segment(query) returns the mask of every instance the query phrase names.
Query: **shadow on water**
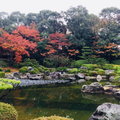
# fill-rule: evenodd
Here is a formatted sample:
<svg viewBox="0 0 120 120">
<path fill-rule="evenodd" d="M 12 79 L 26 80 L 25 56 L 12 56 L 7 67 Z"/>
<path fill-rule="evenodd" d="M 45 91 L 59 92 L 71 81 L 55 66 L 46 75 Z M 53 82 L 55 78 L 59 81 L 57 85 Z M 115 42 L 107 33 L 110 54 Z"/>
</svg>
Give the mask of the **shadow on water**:
<svg viewBox="0 0 120 120">
<path fill-rule="evenodd" d="M 120 102 L 113 97 L 108 95 L 99 94 L 84 94 L 80 92 L 80 86 L 78 85 L 75 85 L 71 86 L 59 86 L 37 87 L 29 87 L 15 90 L 10 92 L 7 96 L 0 100 L 7 103 L 13 104 L 18 111 L 19 115 L 19 120 L 28 120 L 32 119 L 36 117 L 43 116 L 55 115 L 68 116 L 72 118 L 74 118 L 74 120 L 88 120 L 88 119 L 92 113 L 93 113 L 97 106 L 105 102 L 119 103 Z"/>
</svg>

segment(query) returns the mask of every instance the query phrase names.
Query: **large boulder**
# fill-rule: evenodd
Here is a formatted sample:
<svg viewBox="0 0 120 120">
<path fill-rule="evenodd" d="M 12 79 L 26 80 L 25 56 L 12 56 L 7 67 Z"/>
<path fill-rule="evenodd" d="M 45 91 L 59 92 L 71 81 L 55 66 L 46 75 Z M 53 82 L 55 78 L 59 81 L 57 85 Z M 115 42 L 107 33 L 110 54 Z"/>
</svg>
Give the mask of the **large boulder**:
<svg viewBox="0 0 120 120">
<path fill-rule="evenodd" d="M 91 83 L 90 85 L 83 85 L 81 91 L 87 93 L 103 93 L 104 91 L 103 87 L 102 86 L 102 85 L 97 82 L 93 82 L 95 83 Z"/>
<path fill-rule="evenodd" d="M 109 103 L 105 103 L 97 107 L 96 111 L 95 111 L 89 119 L 90 120 L 120 120 L 120 105 Z"/>
</svg>

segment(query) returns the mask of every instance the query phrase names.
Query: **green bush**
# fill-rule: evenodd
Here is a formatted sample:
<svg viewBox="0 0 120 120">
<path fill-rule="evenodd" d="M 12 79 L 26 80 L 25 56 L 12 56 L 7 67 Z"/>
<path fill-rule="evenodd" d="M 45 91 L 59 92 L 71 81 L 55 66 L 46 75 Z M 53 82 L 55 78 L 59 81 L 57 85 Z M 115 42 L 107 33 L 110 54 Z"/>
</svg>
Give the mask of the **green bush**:
<svg viewBox="0 0 120 120">
<path fill-rule="evenodd" d="M 0 102 L 0 120 L 17 120 L 18 116 L 18 114 L 14 107 L 9 104 L 4 103 Z"/>
<path fill-rule="evenodd" d="M 39 72 L 50 72 L 50 71 L 47 67 L 41 66 L 38 68 Z"/>
<path fill-rule="evenodd" d="M 98 74 L 97 71 L 88 71 L 87 74 L 89 76 L 93 76 Z"/>
<path fill-rule="evenodd" d="M 113 69 L 116 70 L 120 70 L 120 65 L 113 65 Z"/>
<path fill-rule="evenodd" d="M 10 69 L 6 69 L 5 72 L 11 72 L 11 70 Z"/>
<path fill-rule="evenodd" d="M 58 71 L 61 72 L 66 72 L 67 71 L 67 67 L 59 67 L 55 69 Z"/>
<path fill-rule="evenodd" d="M 114 69 L 113 64 L 106 64 L 101 67 L 106 70 L 110 70 Z"/>
<path fill-rule="evenodd" d="M 88 73 L 88 70 L 86 69 L 79 69 L 79 72 L 82 73 Z"/>
<path fill-rule="evenodd" d="M 106 59 L 102 58 L 89 58 L 87 59 L 88 63 L 93 64 L 103 65 L 109 63 Z"/>
<path fill-rule="evenodd" d="M 82 66 L 83 64 L 87 64 L 88 63 L 87 60 L 78 60 L 76 61 L 75 61 L 71 63 L 71 67 L 77 67 L 77 68 Z"/>
<path fill-rule="evenodd" d="M 72 120 L 74 119 L 68 118 L 57 116 L 51 116 L 49 117 L 42 117 L 34 119 L 35 120 Z"/>
<path fill-rule="evenodd" d="M 112 61 L 112 64 L 120 65 L 120 59 Z"/>
<path fill-rule="evenodd" d="M 39 73 L 39 69 L 35 68 L 32 69 L 34 70 L 29 71 L 29 73 L 34 74 L 38 74 Z"/>
<path fill-rule="evenodd" d="M 71 68 L 73 69 L 68 70 L 67 69 L 68 73 L 74 74 L 72 73 L 78 73 L 80 71 L 76 68 Z"/>
<path fill-rule="evenodd" d="M 0 67 L 8 67 L 8 63 L 4 60 L 0 60 Z"/>
<path fill-rule="evenodd" d="M 47 56 L 49 57 L 45 58 L 43 62 L 44 66 L 49 67 L 61 67 L 68 66 L 70 63 L 70 61 L 68 57 L 60 55 L 50 55 L 52 56 Z"/>
<path fill-rule="evenodd" d="M 49 72 L 56 72 L 57 71 L 56 68 L 49 68 L 49 70 L 48 68 Z"/>
<path fill-rule="evenodd" d="M 0 72 L 3 71 L 1 67 L 0 69 Z"/>
<path fill-rule="evenodd" d="M 19 71 L 21 73 L 27 73 L 28 71 L 28 67 L 25 66 L 25 67 L 20 68 Z"/>
<path fill-rule="evenodd" d="M 0 72 L 0 78 L 4 78 L 5 76 L 5 72 Z"/>
<path fill-rule="evenodd" d="M 96 74 L 103 75 L 105 74 L 105 70 L 98 68 L 97 68 L 94 70 L 98 73 Z"/>
<path fill-rule="evenodd" d="M 116 81 L 114 82 L 120 82 L 120 76 L 116 75 L 118 76 L 115 76 L 114 80 Z"/>
<path fill-rule="evenodd" d="M 20 84 L 21 82 L 17 80 L 9 79 L 4 78 L 0 78 L 0 90 L 11 89 L 12 89 L 15 84 Z"/>
<path fill-rule="evenodd" d="M 37 59 L 30 59 L 28 58 L 23 61 L 25 62 L 20 63 L 21 68 L 22 67 L 25 66 L 38 67 L 39 67 L 39 62 L 35 60 Z"/>
<path fill-rule="evenodd" d="M 100 67 L 96 64 L 84 64 L 81 66 L 85 67 L 90 70 L 95 70 L 93 69 Z"/>
</svg>

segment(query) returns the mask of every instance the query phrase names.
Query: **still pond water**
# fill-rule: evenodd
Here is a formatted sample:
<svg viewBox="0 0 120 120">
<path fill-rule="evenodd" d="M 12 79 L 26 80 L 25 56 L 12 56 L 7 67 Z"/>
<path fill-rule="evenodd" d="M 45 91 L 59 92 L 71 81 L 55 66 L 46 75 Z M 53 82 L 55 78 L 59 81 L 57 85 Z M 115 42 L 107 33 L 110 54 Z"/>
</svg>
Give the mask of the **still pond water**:
<svg viewBox="0 0 120 120">
<path fill-rule="evenodd" d="M 70 86 L 56 86 L 32 87 L 24 88 L 15 90 L 10 92 L 9 95 L 6 96 L 2 99 L 0 101 L 8 103 L 14 105 L 14 106 L 17 110 L 19 115 L 19 119 L 17 120 L 30 120 L 34 118 L 42 116 L 59 115 L 61 116 L 74 118 L 74 120 L 88 120 L 88 119 L 90 116 L 95 110 L 97 106 L 105 102 L 110 102 L 119 104 L 119 101 L 113 97 L 109 95 L 97 94 L 84 94 L 80 92 L 80 86 L 78 85 L 74 85 Z"/>
</svg>

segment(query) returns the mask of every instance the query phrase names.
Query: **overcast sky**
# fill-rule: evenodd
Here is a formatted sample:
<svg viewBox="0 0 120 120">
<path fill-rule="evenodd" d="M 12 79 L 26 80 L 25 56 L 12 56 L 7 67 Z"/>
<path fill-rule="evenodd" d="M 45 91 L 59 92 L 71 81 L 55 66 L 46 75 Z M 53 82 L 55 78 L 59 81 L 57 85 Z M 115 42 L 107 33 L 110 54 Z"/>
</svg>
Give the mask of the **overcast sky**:
<svg viewBox="0 0 120 120">
<path fill-rule="evenodd" d="M 14 11 L 19 11 L 23 13 L 31 13 L 29 12 L 37 13 L 41 10 L 46 9 L 52 10 L 60 12 L 60 11 L 64 11 L 71 7 L 74 7 L 78 5 L 81 5 L 87 8 L 89 12 L 89 13 L 93 13 L 97 15 L 98 15 L 99 12 L 104 8 L 113 6 L 114 7 L 120 8 L 120 0 L 0 0 L 0 12 L 6 12 L 10 13 Z"/>
</svg>

